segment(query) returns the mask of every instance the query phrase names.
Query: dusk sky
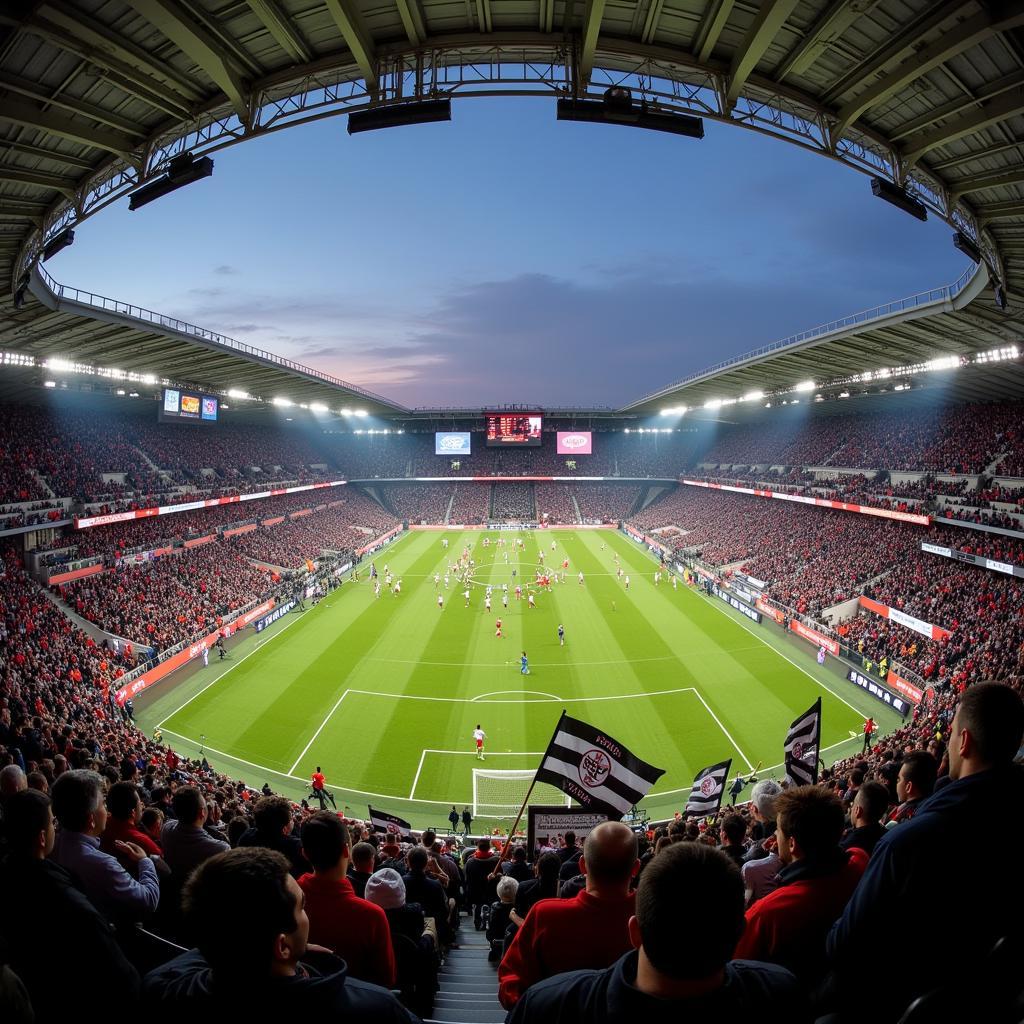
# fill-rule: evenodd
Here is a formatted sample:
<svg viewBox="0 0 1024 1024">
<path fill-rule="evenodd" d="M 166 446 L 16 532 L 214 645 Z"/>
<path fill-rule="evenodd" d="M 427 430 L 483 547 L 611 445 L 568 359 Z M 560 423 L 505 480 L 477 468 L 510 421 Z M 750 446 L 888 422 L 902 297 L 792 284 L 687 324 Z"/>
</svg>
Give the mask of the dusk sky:
<svg viewBox="0 0 1024 1024">
<path fill-rule="evenodd" d="M 867 177 L 781 141 L 706 120 L 702 142 L 614 126 L 558 123 L 552 99 L 479 99 L 454 102 L 452 122 L 348 136 L 344 117 L 295 128 L 215 154 L 215 175 L 131 214 L 125 200 L 80 226 L 73 246 L 46 265 L 56 280 L 171 314 L 333 374 L 408 405 L 522 403 L 618 406 L 712 363 L 825 321 L 956 279 L 967 264 L 951 244 L 951 228 L 932 217 L 924 225 L 871 196 Z"/>
</svg>

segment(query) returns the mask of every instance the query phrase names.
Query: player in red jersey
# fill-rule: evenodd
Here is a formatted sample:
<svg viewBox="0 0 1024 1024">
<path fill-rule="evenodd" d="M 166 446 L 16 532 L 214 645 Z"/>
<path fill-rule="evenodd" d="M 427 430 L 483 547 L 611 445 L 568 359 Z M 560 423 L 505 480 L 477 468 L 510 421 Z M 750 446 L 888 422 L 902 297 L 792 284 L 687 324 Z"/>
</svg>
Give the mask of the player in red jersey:
<svg viewBox="0 0 1024 1024">
<path fill-rule="evenodd" d="M 502 627 L 502 621 L 500 617 L 496 621 L 496 638 L 503 638 Z"/>
</svg>

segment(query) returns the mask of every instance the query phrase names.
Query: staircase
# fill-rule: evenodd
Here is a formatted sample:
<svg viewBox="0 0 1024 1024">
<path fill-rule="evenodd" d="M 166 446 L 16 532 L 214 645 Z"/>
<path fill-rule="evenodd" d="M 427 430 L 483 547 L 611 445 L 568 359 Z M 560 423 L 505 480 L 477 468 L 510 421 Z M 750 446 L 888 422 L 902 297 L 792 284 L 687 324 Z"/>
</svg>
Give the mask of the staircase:
<svg viewBox="0 0 1024 1024">
<path fill-rule="evenodd" d="M 582 516 L 575 494 L 569 491 L 569 494 L 574 511 L 576 523 L 582 524 Z"/>
<path fill-rule="evenodd" d="M 464 918 L 459 934 L 459 943 L 451 947 L 439 974 L 439 990 L 436 996 L 433 1014 L 429 1020 L 444 1024 L 500 1024 L 505 1020 L 506 1012 L 497 1001 L 497 964 L 487 962 L 488 946 L 483 933 L 473 931 L 472 918 Z"/>
<path fill-rule="evenodd" d="M 446 508 L 443 520 L 444 525 L 449 525 L 450 522 L 451 512 L 455 497 L 458 490 L 458 484 L 453 489 Z"/>
</svg>

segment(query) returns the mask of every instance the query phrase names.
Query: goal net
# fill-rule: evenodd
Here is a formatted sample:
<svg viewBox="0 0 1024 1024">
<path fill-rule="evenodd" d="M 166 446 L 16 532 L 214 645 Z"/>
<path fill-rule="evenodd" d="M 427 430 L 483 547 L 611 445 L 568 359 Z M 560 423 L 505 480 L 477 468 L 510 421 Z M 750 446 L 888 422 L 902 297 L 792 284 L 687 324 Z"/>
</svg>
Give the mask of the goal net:
<svg viewBox="0 0 1024 1024">
<path fill-rule="evenodd" d="M 473 816 L 496 817 L 514 816 L 519 810 L 536 774 L 535 770 L 507 770 L 473 769 Z M 539 783 L 533 788 L 528 804 L 551 806 L 557 805 L 570 806 L 571 799 L 556 787 L 546 783 Z"/>
</svg>

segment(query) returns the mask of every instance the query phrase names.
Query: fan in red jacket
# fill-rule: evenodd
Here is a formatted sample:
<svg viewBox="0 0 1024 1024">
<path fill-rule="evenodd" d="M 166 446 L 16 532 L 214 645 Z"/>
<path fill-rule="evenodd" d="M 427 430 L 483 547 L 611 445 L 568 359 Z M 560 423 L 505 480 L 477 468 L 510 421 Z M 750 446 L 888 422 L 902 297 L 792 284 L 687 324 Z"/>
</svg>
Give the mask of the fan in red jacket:
<svg viewBox="0 0 1024 1024">
<path fill-rule="evenodd" d="M 805 983 L 812 984 L 825 973 L 825 942 L 830 929 L 842 913 L 866 867 L 869 856 L 859 848 L 844 851 L 838 846 L 844 823 L 843 807 L 835 795 L 812 785 L 783 791 L 776 803 L 778 853 L 783 865 L 779 873 L 779 887 L 753 904 L 746 913 L 746 927 L 734 953 L 736 959 L 765 961 L 786 967 Z"/>
<path fill-rule="evenodd" d="M 584 844 L 583 864 L 587 882 L 586 889 L 570 900 L 542 899 L 532 907 L 499 966 L 499 1001 L 510 1010 L 533 983 L 572 970 L 607 968 L 632 949 L 627 923 L 635 912 L 635 894 L 629 891 L 630 881 L 639 868 L 636 837 L 629 827 L 619 822 L 605 822 L 589 833 Z"/>
</svg>

